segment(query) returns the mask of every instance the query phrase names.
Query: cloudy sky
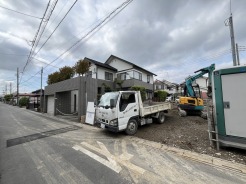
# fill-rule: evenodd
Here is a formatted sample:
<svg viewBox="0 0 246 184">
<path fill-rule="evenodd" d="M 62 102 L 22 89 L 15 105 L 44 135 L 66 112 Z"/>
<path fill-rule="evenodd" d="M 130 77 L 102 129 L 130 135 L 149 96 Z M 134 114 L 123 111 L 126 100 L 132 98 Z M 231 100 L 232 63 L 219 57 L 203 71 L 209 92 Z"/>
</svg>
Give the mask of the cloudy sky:
<svg viewBox="0 0 246 184">
<path fill-rule="evenodd" d="M 16 71 L 18 66 L 21 73 L 20 92 L 30 92 L 40 88 L 40 69 L 44 66 L 43 85 L 47 85 L 47 76 L 65 65 L 72 66 L 80 59 L 86 57 L 103 62 L 112 54 L 136 64 L 158 75 L 156 79 L 165 79 L 172 82 L 181 83 L 186 77 L 202 67 L 215 63 L 217 68 L 232 66 L 231 45 L 229 27 L 224 22 L 230 15 L 230 0 L 134 0 L 127 6 L 123 10 L 119 9 L 97 29 L 93 29 L 99 24 L 112 12 L 126 0 L 78 0 L 50 38 L 50 35 L 71 7 L 76 0 L 59 0 L 54 9 L 43 33 L 34 51 L 33 59 L 26 65 L 28 56 L 36 33 L 47 6 L 49 0 L 0 0 L 0 83 L 0 95 L 5 91 L 7 85 L 8 94 L 10 82 L 12 86 L 12 92 L 16 90 Z M 231 10 L 233 15 L 235 39 L 239 46 L 240 60 L 242 65 L 246 65 L 246 25 L 245 21 L 246 13 L 245 9 L 246 5 L 246 0 L 231 0 Z M 66 52 L 78 39 L 82 41 L 70 50 Z M 30 15 L 35 17 L 28 16 L 11 11 L 6 8 Z M 53 7 L 55 0 L 51 0 L 51 5 L 48 10 Z M 48 38 L 47 44 L 40 48 Z M 93 30 L 92 34 L 88 34 Z"/>
</svg>

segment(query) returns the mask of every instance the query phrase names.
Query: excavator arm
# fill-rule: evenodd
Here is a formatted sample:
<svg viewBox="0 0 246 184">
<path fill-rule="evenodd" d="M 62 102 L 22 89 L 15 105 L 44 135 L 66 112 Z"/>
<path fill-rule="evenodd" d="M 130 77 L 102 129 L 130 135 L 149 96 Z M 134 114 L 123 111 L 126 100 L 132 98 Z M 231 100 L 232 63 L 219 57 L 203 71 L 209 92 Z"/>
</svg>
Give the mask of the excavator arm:
<svg viewBox="0 0 246 184">
<path fill-rule="evenodd" d="M 186 79 L 185 84 L 186 84 L 187 94 L 192 97 L 196 97 L 196 95 L 193 89 L 192 83 L 197 79 L 203 76 L 203 75 L 208 73 L 209 75 L 209 79 L 211 79 L 212 72 L 215 68 L 215 64 L 213 64 L 208 67 L 203 68 L 197 71 L 194 72 L 197 73 L 197 74 Z M 208 89 L 209 87 L 210 85 L 211 87 L 211 82 L 209 82 Z"/>
</svg>

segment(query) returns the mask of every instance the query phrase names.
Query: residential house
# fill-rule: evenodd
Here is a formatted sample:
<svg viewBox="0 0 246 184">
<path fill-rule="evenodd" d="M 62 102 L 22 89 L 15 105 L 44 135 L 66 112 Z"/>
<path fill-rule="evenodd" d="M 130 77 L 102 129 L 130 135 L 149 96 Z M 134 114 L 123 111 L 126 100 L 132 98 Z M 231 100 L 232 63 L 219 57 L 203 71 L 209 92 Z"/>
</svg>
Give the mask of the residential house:
<svg viewBox="0 0 246 184">
<path fill-rule="evenodd" d="M 195 80 L 192 84 L 193 86 L 197 86 L 198 85 L 200 89 L 201 96 L 204 100 L 205 99 L 207 98 L 207 94 L 208 86 L 207 88 L 208 81 L 208 77 L 203 76 Z M 179 85 L 183 88 L 184 88 L 185 82 L 184 82 Z"/>
<path fill-rule="evenodd" d="M 166 80 L 162 80 L 162 81 L 156 79 L 154 83 L 154 89 L 155 91 L 162 90 L 163 90 L 170 94 L 174 94 L 178 93 L 178 89 L 179 85 L 174 83 L 172 83 Z"/>
<path fill-rule="evenodd" d="M 153 77 L 155 74 L 130 62 L 112 55 L 106 60 L 105 64 L 92 59 L 85 57 L 84 59 L 91 63 L 89 71 L 85 76 L 81 76 L 63 81 L 53 84 L 49 85 L 45 87 L 45 112 L 55 115 L 58 114 L 76 114 L 77 112 L 79 119 L 81 115 L 85 115 L 86 111 L 87 102 L 92 102 L 99 97 L 97 96 L 107 91 L 114 90 L 119 87 L 115 84 L 115 79 L 119 79 L 123 81 L 121 90 L 127 90 L 133 86 L 142 86 L 146 88 L 147 92 L 147 98 L 152 98 L 153 94 Z"/>
<path fill-rule="evenodd" d="M 133 86 L 141 86 L 145 87 L 147 94 L 147 99 L 152 99 L 153 95 L 153 88 L 154 76 L 156 76 L 157 75 L 143 68 L 123 59 L 113 55 L 112 55 L 106 60 L 105 64 L 107 64 L 117 69 L 117 73 L 116 74 L 118 79 L 123 81 L 122 86 L 122 90 L 127 90 Z"/>
</svg>

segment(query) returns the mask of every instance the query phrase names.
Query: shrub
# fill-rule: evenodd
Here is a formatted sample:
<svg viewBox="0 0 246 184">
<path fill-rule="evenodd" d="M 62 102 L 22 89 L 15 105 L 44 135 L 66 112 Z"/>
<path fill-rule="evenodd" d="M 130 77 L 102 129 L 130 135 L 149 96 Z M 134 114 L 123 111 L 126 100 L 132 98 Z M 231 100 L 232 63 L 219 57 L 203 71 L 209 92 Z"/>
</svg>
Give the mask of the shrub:
<svg viewBox="0 0 246 184">
<path fill-rule="evenodd" d="M 166 99 L 168 93 L 165 91 L 155 91 L 154 94 L 155 99 L 157 99 L 157 101 L 164 102 Z"/>
<path fill-rule="evenodd" d="M 146 91 L 145 87 L 139 86 L 133 86 L 132 85 L 131 90 L 138 91 L 140 91 L 141 97 L 143 102 L 144 101 L 146 100 Z"/>
<path fill-rule="evenodd" d="M 19 105 L 20 107 L 23 106 L 27 106 L 27 105 L 29 101 L 30 100 L 26 97 L 22 97 L 19 101 Z"/>
</svg>

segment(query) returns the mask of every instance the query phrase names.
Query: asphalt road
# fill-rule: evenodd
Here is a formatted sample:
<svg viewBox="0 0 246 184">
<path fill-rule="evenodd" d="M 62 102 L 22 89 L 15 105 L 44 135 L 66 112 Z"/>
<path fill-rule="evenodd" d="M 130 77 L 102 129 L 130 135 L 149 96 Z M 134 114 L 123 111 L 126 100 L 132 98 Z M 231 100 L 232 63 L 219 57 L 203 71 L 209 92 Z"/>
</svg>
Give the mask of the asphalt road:
<svg viewBox="0 0 246 184">
<path fill-rule="evenodd" d="M 246 176 L 242 174 L 225 170 L 189 160 L 170 153 L 151 148 L 137 142 L 122 133 L 118 134 L 112 133 L 86 125 L 82 125 L 78 123 L 70 122 L 58 121 L 44 117 L 30 111 L 0 103 L 0 183 L 7 184 L 23 183 L 27 184 L 40 183 L 107 183 L 202 183 L 246 183 Z"/>
</svg>

